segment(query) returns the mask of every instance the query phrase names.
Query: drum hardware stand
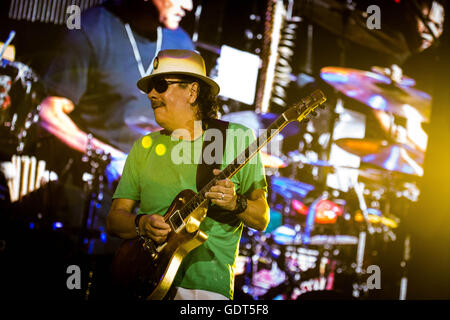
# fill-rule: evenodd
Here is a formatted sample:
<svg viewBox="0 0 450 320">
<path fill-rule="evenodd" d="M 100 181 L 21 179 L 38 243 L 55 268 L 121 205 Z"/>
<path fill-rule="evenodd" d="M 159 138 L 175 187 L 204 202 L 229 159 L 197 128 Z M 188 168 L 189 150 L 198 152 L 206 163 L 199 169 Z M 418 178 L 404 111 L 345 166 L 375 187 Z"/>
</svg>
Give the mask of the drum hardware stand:
<svg viewBox="0 0 450 320">
<path fill-rule="evenodd" d="M 364 198 L 363 191 L 364 187 L 362 183 L 360 183 L 356 182 L 353 186 L 353 188 L 358 198 L 360 208 L 367 226 L 367 230 L 368 230 L 370 234 L 373 234 L 375 231 L 370 221 L 369 220 L 367 206 Z"/>
<path fill-rule="evenodd" d="M 12 41 L 15 36 L 16 33 L 13 29 L 9 34 L 9 35 L 7 39 L 3 45 L 0 51 L 0 58 L 1 60 L 4 54 L 4 53 L 9 45 Z"/>
<path fill-rule="evenodd" d="M 399 300 L 406 300 L 407 296 L 408 272 L 408 263 L 410 259 L 411 253 L 411 236 L 408 232 L 403 230 L 403 232 L 400 232 L 399 238 L 403 240 L 403 246 L 402 259 L 400 263 L 401 277 L 400 281 L 399 296 Z M 407 202 L 408 206 L 402 206 L 402 218 L 405 218 L 405 213 L 408 209 L 410 202 Z"/>
<path fill-rule="evenodd" d="M 302 242 L 307 245 L 311 242 L 310 241 L 311 233 L 314 227 L 314 224 L 316 215 L 316 211 L 315 209 L 318 202 L 323 199 L 323 195 L 317 199 L 310 205 L 306 219 L 305 225 L 305 229 L 302 235 Z"/>
<path fill-rule="evenodd" d="M 92 134 L 88 134 L 88 140 L 86 154 L 82 156 L 82 161 L 88 163 L 90 167 L 90 173 L 86 173 L 82 176 L 85 183 L 85 191 L 86 197 L 81 230 L 80 234 L 79 243 L 80 249 L 82 253 L 86 249 L 89 256 L 90 266 L 87 290 L 86 288 L 84 299 L 88 300 L 89 298 L 93 275 L 95 268 L 95 263 L 91 256 L 94 243 L 92 238 L 98 238 L 98 231 L 94 230 L 96 215 L 96 209 L 100 206 L 103 199 L 104 178 L 104 173 L 107 166 L 111 160 L 111 156 L 98 149 L 92 149 Z"/>
<path fill-rule="evenodd" d="M 366 231 L 362 231 L 359 233 L 358 242 L 356 260 L 356 267 L 355 267 L 357 286 L 359 288 L 359 284 L 361 283 L 361 278 L 363 274 L 363 265 L 366 246 L 366 241 L 367 235 Z M 371 236 L 375 231 L 370 221 L 369 220 L 367 206 L 364 197 L 363 192 L 364 188 L 364 184 L 356 182 L 353 185 L 353 189 L 357 196 L 359 203 L 360 208 L 367 226 L 367 230 Z M 359 289 L 355 289 L 354 291 Z"/>
<path fill-rule="evenodd" d="M 265 247 L 265 243 L 261 239 L 261 234 L 256 231 L 249 231 L 250 247 L 250 253 L 249 251 L 250 258 L 250 262 L 246 264 L 245 272 L 244 285 L 248 289 L 243 291 L 248 294 L 254 297 L 253 290 L 253 285 L 255 270 L 258 270 L 258 263 L 261 256 L 262 248 Z"/>
<path fill-rule="evenodd" d="M 28 113 L 27 117 L 24 124 L 24 128 L 21 129 L 17 136 L 18 137 L 18 141 L 17 152 L 20 154 L 24 151 L 25 143 L 24 141 L 31 126 L 39 121 L 39 113 L 41 109 L 41 105 L 38 105 L 35 110 L 32 111 Z M 30 83 L 27 83 L 27 92 L 29 91 L 28 88 L 30 88 Z M 13 126 L 11 129 L 13 130 Z"/>
<path fill-rule="evenodd" d="M 346 31 L 351 13 L 355 10 L 356 5 L 352 0 L 348 0 L 346 5 L 346 9 L 342 16 L 342 24 L 343 26 L 342 31 L 342 35 L 338 41 L 338 46 L 340 47 L 339 54 L 339 65 L 344 68 L 346 64 L 346 58 L 347 44 L 347 40 L 344 35 Z M 339 93 L 334 88 L 334 91 L 338 98 L 337 99 L 335 107 L 331 114 L 329 130 L 330 134 L 329 142 L 327 148 L 328 160 L 331 153 L 331 148 L 333 141 L 334 131 L 336 124 L 336 122 L 339 118 L 341 111 L 343 103 L 342 99 L 339 97 Z"/>
<path fill-rule="evenodd" d="M 110 154 L 106 154 L 98 149 L 92 149 L 92 141 L 93 137 L 92 134 L 88 134 L 87 153 L 82 157 L 82 161 L 88 163 L 90 167 L 90 173 L 85 173 L 83 179 L 86 183 L 85 185 L 86 199 L 83 217 L 82 231 L 79 244 L 83 247 L 86 244 L 88 244 L 88 252 L 92 253 L 91 243 L 90 242 L 94 236 L 93 228 L 96 217 L 96 210 L 100 205 L 103 198 L 104 178 L 104 173 L 107 166 L 111 160 Z"/>
<path fill-rule="evenodd" d="M 407 275 L 407 262 L 409 261 L 410 257 L 410 235 L 406 235 L 404 243 L 404 247 L 403 258 L 400 264 L 402 272 L 402 277 L 400 283 L 400 291 L 399 300 L 406 300 L 407 290 L 407 284 L 408 280 Z"/>
<path fill-rule="evenodd" d="M 359 233 L 358 243 L 357 252 L 356 263 L 356 267 L 355 271 L 359 276 L 362 272 L 364 257 L 365 250 L 366 236 L 366 232 L 363 231 Z"/>
</svg>

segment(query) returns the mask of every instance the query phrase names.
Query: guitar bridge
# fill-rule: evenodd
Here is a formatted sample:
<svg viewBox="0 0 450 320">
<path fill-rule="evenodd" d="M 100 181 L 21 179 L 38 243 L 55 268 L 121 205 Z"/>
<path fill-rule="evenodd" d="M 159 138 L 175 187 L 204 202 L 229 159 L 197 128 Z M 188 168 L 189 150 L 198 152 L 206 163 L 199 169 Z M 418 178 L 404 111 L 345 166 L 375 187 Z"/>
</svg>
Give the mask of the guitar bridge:
<svg viewBox="0 0 450 320">
<path fill-rule="evenodd" d="M 185 225 L 185 223 L 181 215 L 179 210 L 177 210 L 170 216 L 169 221 L 171 226 L 174 231 L 174 232 L 178 233 Z"/>
</svg>

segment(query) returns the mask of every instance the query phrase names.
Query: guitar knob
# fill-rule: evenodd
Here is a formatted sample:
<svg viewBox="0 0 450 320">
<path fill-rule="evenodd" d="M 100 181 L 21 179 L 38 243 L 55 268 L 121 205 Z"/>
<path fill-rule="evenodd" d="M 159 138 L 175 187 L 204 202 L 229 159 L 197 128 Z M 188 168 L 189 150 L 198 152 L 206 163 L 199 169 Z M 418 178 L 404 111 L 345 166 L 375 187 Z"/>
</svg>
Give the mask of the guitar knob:
<svg viewBox="0 0 450 320">
<path fill-rule="evenodd" d="M 190 217 L 186 224 L 186 230 L 188 233 L 192 233 L 196 232 L 199 228 L 201 222 L 198 220 L 192 217 Z"/>
<path fill-rule="evenodd" d="M 153 260 L 156 260 L 158 257 L 158 253 L 154 252 L 152 253 L 150 254 L 152 255 L 150 255 Z"/>
</svg>

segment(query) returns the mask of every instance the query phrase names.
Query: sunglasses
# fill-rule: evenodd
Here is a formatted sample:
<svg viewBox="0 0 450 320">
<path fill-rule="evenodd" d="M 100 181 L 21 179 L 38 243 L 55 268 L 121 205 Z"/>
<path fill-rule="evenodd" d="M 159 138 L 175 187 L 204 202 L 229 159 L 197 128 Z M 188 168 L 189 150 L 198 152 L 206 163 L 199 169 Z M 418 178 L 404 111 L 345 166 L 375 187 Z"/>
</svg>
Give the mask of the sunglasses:
<svg viewBox="0 0 450 320">
<path fill-rule="evenodd" d="M 192 83 L 192 81 L 180 80 L 172 80 L 158 79 L 149 83 L 147 93 L 150 93 L 154 88 L 159 94 L 163 93 L 168 89 L 169 85 L 183 83 Z"/>
</svg>

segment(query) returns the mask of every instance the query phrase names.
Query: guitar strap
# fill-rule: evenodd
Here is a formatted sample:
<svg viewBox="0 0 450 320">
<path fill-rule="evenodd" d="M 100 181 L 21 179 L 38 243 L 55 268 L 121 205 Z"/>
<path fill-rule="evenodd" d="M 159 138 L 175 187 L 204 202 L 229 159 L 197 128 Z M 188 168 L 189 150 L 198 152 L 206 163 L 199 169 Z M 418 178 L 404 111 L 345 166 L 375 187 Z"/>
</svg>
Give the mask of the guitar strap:
<svg viewBox="0 0 450 320">
<path fill-rule="evenodd" d="M 202 150 L 201 157 L 201 162 L 197 165 L 196 179 L 196 183 L 197 191 L 200 191 L 214 176 L 213 169 L 220 169 L 223 158 L 223 153 L 225 152 L 226 142 L 226 131 L 230 122 L 228 122 L 216 119 L 210 119 L 207 121 L 207 125 L 203 140 Z M 209 129 L 218 129 L 221 134 L 218 138 L 216 135 L 216 139 L 223 137 L 222 153 L 218 155 L 212 154 L 210 155 L 216 160 L 209 164 L 206 163 L 204 158 L 205 150 L 210 144 L 215 142 L 215 139 L 211 139 L 214 134 L 214 130 L 207 130 Z M 164 299 L 173 300 L 177 292 L 177 288 L 172 284 L 169 290 Z M 209 202 L 208 214 L 214 214 L 214 209 Z M 213 148 L 214 152 L 216 151 L 216 148 Z"/>
<path fill-rule="evenodd" d="M 216 119 L 209 119 L 207 122 L 207 129 L 218 129 L 222 135 L 219 138 L 223 138 L 223 145 L 222 153 L 216 156 L 216 154 L 211 154 L 214 160 L 212 164 L 207 164 L 204 158 L 205 150 L 210 144 L 215 142 L 218 137 L 214 133 L 215 130 L 206 130 L 205 132 L 203 145 L 202 146 L 201 163 L 197 166 L 196 181 L 197 190 L 200 191 L 208 182 L 214 178 L 213 169 L 220 169 L 223 158 L 223 153 L 225 152 L 226 140 L 226 131 L 230 122 L 228 122 Z M 216 148 L 213 148 L 214 152 L 216 152 Z M 213 135 L 215 138 L 212 139 Z"/>
</svg>

